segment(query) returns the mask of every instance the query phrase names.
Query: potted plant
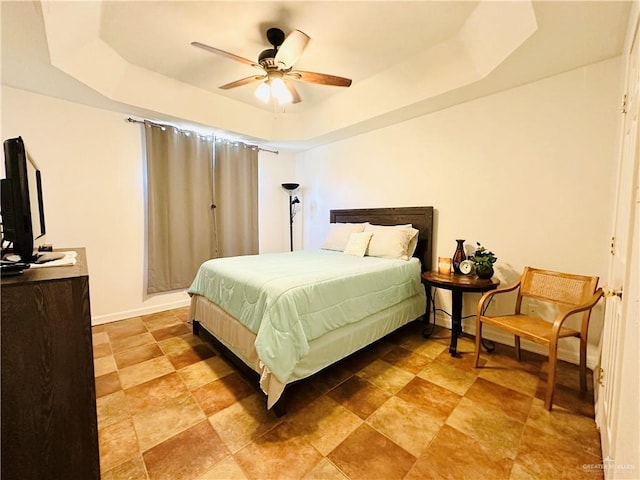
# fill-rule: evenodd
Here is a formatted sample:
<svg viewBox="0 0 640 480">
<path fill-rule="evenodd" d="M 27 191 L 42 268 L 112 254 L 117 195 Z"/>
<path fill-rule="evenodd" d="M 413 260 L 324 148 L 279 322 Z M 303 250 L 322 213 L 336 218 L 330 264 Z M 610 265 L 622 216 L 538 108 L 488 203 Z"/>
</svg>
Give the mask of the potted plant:
<svg viewBox="0 0 640 480">
<path fill-rule="evenodd" d="M 487 279 L 492 277 L 494 273 L 493 265 L 497 260 L 497 256 L 491 251 L 490 251 L 480 244 L 480 242 L 476 242 L 476 250 L 468 259 L 474 264 L 476 275 L 480 278 Z"/>
</svg>

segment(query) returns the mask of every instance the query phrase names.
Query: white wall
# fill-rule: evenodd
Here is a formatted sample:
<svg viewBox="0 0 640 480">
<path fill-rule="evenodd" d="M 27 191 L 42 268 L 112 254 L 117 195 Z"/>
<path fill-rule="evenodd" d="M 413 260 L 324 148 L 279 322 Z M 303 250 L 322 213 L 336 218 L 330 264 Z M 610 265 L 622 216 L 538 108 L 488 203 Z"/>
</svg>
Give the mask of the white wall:
<svg viewBox="0 0 640 480">
<path fill-rule="evenodd" d="M 314 248 L 320 245 L 327 230 L 329 209 L 386 206 L 432 205 L 436 208 L 434 256 L 450 256 L 454 250 L 456 238 L 465 238 L 469 249 L 476 240 L 498 253 L 497 276 L 506 284 L 512 282 L 525 264 L 606 277 L 613 178 L 617 146 L 620 60 L 613 59 L 486 97 L 422 117 L 301 153 L 260 154 L 260 252 L 286 251 L 288 247 L 288 197 L 279 184 L 286 182 L 299 182 L 302 213 L 295 218 L 295 248 Z M 146 296 L 143 283 L 144 232 L 141 127 L 125 122 L 123 114 L 93 108 L 2 86 L 2 139 L 21 135 L 42 169 L 49 242 L 58 247 L 87 247 L 94 324 L 184 305 L 189 300 L 184 292 Z M 593 321 L 592 340 L 598 339 L 602 317 L 599 313 Z M 438 305 L 450 308 L 448 295 L 439 294 Z M 465 314 L 473 313 L 473 297 L 465 303 Z M 473 331 L 469 321 L 464 329 Z"/>
<path fill-rule="evenodd" d="M 140 125 L 125 122 L 125 114 L 93 108 L 9 87 L 2 85 L 2 140 L 20 135 L 42 171 L 48 242 L 57 247 L 86 247 L 89 267 L 91 306 L 94 324 L 155 312 L 187 304 L 189 297 L 183 290 L 150 296 L 145 293 L 144 276 L 144 208 L 142 134 Z M 291 179 L 294 169 L 291 154 L 274 155 L 261 153 L 259 158 L 260 214 L 260 248 L 269 251 L 284 251 L 288 249 L 287 197 L 279 185 Z M 268 186 L 276 183 L 271 192 Z"/>
<path fill-rule="evenodd" d="M 456 246 L 455 239 L 465 239 L 469 254 L 478 240 L 498 254 L 497 276 L 505 285 L 513 282 L 525 265 L 583 274 L 597 275 L 606 280 L 613 195 L 612 191 L 619 131 L 620 59 L 613 59 L 479 99 L 396 125 L 297 154 L 297 175 L 306 188 L 304 208 L 304 248 L 317 248 L 326 235 L 329 209 L 348 208 L 433 205 L 436 209 L 435 222 L 434 256 L 451 256 Z M 478 295 L 467 294 L 463 315 L 473 314 Z M 602 312 L 593 317 L 592 341 L 597 342 L 601 328 Z M 449 292 L 438 292 L 438 306 L 451 310 Z M 564 357 L 573 357 L 577 350 L 565 346 Z M 465 322 L 465 330 L 474 331 L 471 319 Z M 495 311 L 504 307 L 495 301 L 492 307 Z M 448 318 L 439 318 L 438 322 L 448 324 Z"/>
<path fill-rule="evenodd" d="M 259 247 L 261 253 L 267 253 L 287 251 L 290 247 L 289 226 L 289 197 L 287 191 L 282 188 L 282 183 L 298 183 L 293 172 L 295 172 L 295 155 L 291 152 L 280 150 L 278 156 L 261 150 L 259 158 Z M 294 220 L 294 248 L 299 249 L 301 244 L 300 233 L 296 216 Z"/>
</svg>

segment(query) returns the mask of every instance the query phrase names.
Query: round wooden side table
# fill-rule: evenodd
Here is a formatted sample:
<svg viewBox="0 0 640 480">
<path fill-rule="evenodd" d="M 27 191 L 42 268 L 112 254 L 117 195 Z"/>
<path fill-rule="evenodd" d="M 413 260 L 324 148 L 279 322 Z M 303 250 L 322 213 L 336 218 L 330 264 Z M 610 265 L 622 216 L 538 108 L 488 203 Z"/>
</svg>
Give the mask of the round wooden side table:
<svg viewBox="0 0 640 480">
<path fill-rule="evenodd" d="M 435 324 L 435 295 L 431 295 L 431 287 L 450 290 L 452 295 L 452 326 L 451 340 L 449 351 L 452 356 L 456 356 L 457 352 L 457 341 L 458 337 L 462 332 L 462 309 L 463 293 L 468 292 L 472 292 L 483 293 L 497 288 L 501 282 L 497 279 L 481 279 L 474 275 L 465 275 L 453 273 L 442 273 L 435 271 L 427 271 L 422 274 L 422 280 L 429 288 L 429 292 Z"/>
</svg>

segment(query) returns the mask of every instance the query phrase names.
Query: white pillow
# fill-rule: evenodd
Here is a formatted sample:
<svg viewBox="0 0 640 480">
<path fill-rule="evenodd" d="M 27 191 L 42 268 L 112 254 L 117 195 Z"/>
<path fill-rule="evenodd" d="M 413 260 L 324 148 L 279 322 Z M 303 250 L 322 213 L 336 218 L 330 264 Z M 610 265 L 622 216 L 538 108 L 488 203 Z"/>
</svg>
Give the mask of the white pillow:
<svg viewBox="0 0 640 480">
<path fill-rule="evenodd" d="M 331 250 L 344 251 L 350 236 L 353 233 L 359 233 L 364 231 L 365 223 L 331 223 L 328 234 L 321 248 L 324 249 Z"/>
<path fill-rule="evenodd" d="M 417 245 L 419 237 L 419 230 L 413 229 L 413 228 L 412 224 L 407 224 L 405 225 L 397 225 L 394 227 L 399 228 L 408 228 L 412 230 L 415 230 L 415 234 L 411 240 L 410 240 L 407 251 L 408 257 L 408 258 L 412 257 L 417 247 Z"/>
<path fill-rule="evenodd" d="M 360 233 L 351 233 L 350 237 L 344 250 L 345 254 L 363 257 L 365 254 L 371 238 L 372 238 L 373 234 L 372 232 L 362 232 Z"/>
<path fill-rule="evenodd" d="M 387 258 L 393 258 L 407 260 L 412 256 L 417 244 L 418 230 L 411 227 L 399 226 L 366 225 L 365 232 L 372 232 L 373 236 L 370 240 L 366 255 Z"/>
</svg>

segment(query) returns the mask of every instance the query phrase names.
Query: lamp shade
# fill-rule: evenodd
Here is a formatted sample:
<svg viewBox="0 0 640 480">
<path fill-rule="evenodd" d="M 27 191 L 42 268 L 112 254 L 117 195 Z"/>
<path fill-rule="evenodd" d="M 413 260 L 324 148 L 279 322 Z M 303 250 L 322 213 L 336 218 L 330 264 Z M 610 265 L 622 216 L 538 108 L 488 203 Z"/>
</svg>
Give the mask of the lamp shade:
<svg viewBox="0 0 640 480">
<path fill-rule="evenodd" d="M 274 78 L 272 79 L 268 79 L 261 83 L 254 92 L 255 96 L 265 103 L 268 103 L 272 98 L 276 100 L 278 104 L 283 105 L 293 102 L 293 96 L 282 79 L 283 78 Z"/>
<path fill-rule="evenodd" d="M 269 86 L 266 82 L 260 84 L 254 93 L 256 97 L 257 97 L 266 104 L 268 102 L 271 96 L 271 94 Z"/>
<path fill-rule="evenodd" d="M 284 82 L 281 78 L 274 78 L 271 82 L 271 95 L 277 99 L 279 104 L 282 105 L 290 103 L 293 101 L 293 97 L 287 88 Z"/>
<path fill-rule="evenodd" d="M 282 186 L 285 189 L 291 191 L 296 190 L 299 186 L 299 184 L 295 183 L 283 183 Z"/>
</svg>

